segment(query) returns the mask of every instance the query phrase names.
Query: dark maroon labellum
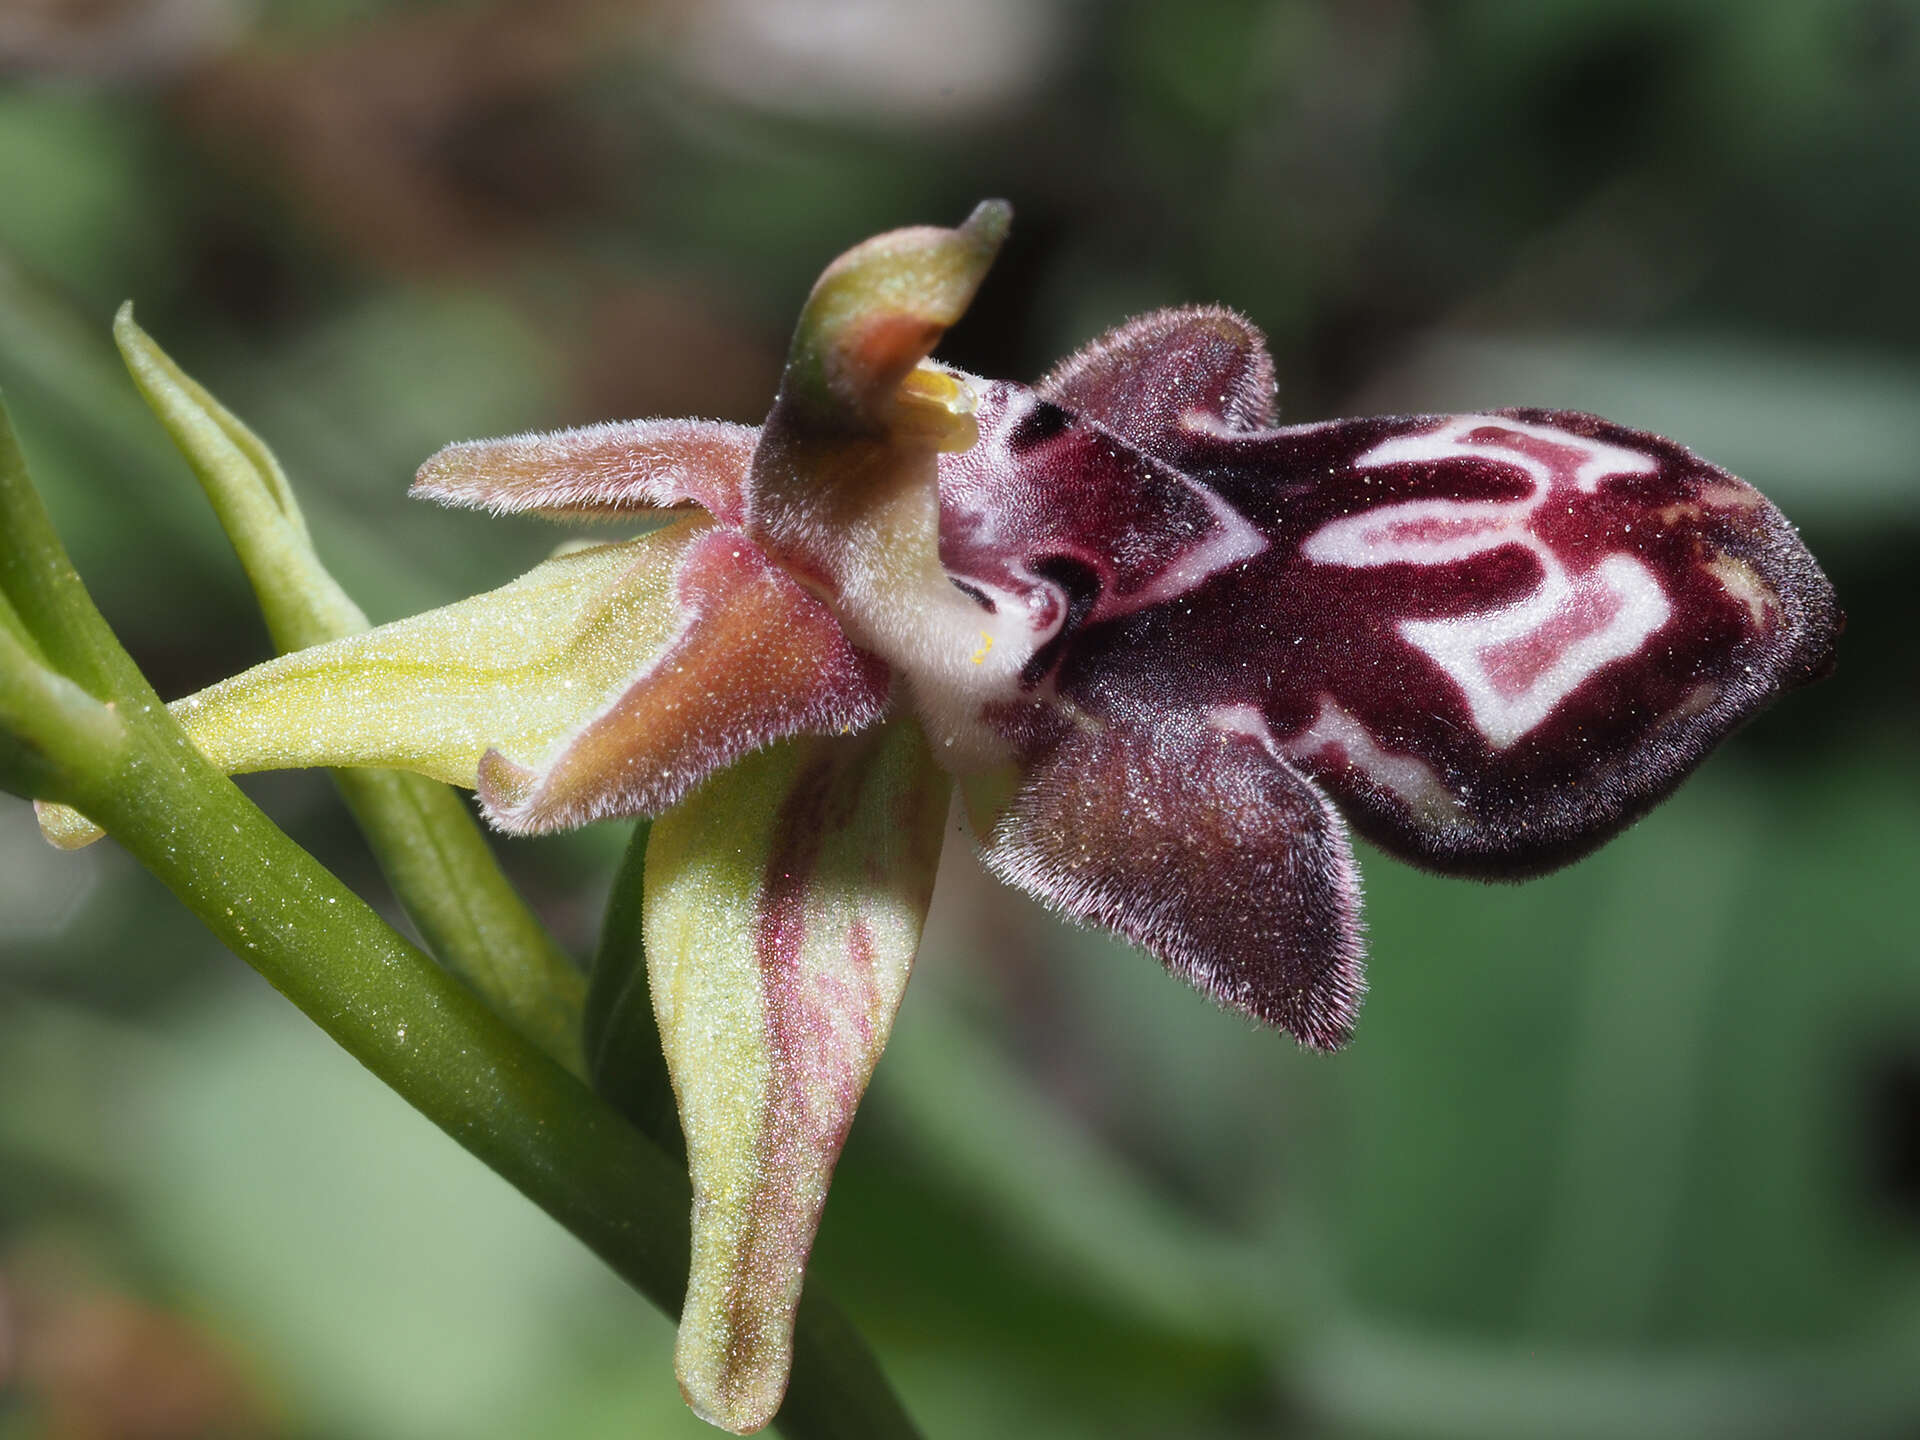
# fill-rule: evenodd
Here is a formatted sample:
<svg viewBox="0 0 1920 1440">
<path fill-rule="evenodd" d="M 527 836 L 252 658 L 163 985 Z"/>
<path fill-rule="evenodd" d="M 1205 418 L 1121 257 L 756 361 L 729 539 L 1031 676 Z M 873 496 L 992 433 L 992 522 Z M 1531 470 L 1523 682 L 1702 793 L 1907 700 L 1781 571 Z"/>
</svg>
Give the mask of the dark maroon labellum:
<svg viewBox="0 0 1920 1440">
<path fill-rule="evenodd" d="M 1027 766 L 1024 787 L 986 849 L 997 872 L 1070 912 L 1128 933 L 1220 997 L 1320 1044 L 1338 1043 L 1358 992 L 1355 890 L 1309 797 L 1322 786 L 1367 837 L 1397 855 L 1449 873 L 1520 877 L 1578 858 L 1657 802 L 1720 740 L 1779 691 L 1824 674 L 1839 619 L 1830 587 L 1788 523 L 1756 490 L 1670 441 L 1582 414 L 1533 410 L 1271 426 L 1271 369 L 1257 332 L 1230 312 L 1202 308 L 1144 316 L 1071 359 L 1033 392 L 988 386 L 980 446 L 942 462 L 942 558 L 959 582 L 1026 605 L 1044 630 L 1046 665 L 1024 677 L 1066 720 L 1006 725 Z M 1089 856 L 1135 857 L 1108 876 Z"/>
</svg>

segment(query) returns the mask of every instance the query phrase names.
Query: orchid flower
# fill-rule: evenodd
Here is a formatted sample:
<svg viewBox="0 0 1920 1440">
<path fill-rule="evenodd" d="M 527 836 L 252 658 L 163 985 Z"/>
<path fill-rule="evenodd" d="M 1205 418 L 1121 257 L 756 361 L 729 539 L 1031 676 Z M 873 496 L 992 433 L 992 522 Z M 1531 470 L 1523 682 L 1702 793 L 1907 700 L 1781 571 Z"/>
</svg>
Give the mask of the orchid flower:
<svg viewBox="0 0 1920 1440">
<path fill-rule="evenodd" d="M 670 520 L 636 539 L 569 550 L 494 593 L 272 661 L 174 706 L 198 746 L 230 772 L 294 766 L 398 766 L 471 788 L 501 830 L 536 833 L 617 816 L 656 816 L 646 857 L 644 931 L 652 995 L 683 1125 L 693 1186 L 693 1261 L 676 1360 L 683 1390 L 701 1415 L 743 1433 L 767 1423 L 780 1404 L 804 1267 L 834 1164 L 907 982 L 957 781 L 987 868 L 1072 919 L 1117 931 L 1223 1004 L 1327 1050 L 1348 1038 L 1363 992 L 1359 883 L 1346 825 L 1401 859 L 1453 874 L 1516 878 L 1575 860 L 1643 813 L 1762 703 L 1827 669 L 1838 617 L 1828 583 L 1780 513 L 1752 488 L 1673 442 L 1581 414 L 1534 410 L 1275 425 L 1273 367 L 1255 327 L 1219 307 L 1166 310 L 1133 320 L 1063 362 L 1035 386 L 985 380 L 927 360 L 981 283 L 1010 222 L 1005 204 L 986 202 L 958 229 L 910 228 L 867 240 L 828 267 L 804 307 L 779 392 L 762 427 L 661 419 L 454 445 L 426 461 L 414 493 L 446 503 L 572 519 Z M 49 810 L 50 834 L 83 841 L 85 821 Z"/>
</svg>

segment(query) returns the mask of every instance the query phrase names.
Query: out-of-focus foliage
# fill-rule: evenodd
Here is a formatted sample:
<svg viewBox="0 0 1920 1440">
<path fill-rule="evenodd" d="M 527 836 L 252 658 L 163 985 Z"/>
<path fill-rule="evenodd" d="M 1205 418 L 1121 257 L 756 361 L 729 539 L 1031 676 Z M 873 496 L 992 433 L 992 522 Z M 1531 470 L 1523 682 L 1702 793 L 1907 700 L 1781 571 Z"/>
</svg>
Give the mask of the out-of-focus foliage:
<svg viewBox="0 0 1920 1440">
<path fill-rule="evenodd" d="M 1518 404 L 1580 407 L 1674 435 L 1768 490 L 1801 524 L 1852 616 L 1835 678 L 1778 706 L 1669 805 L 1592 861 L 1517 890 L 1435 881 L 1367 856 L 1374 989 L 1349 1052 L 1315 1060 L 1208 1007 L 1146 960 L 988 892 L 955 846 L 921 966 L 828 1209 L 818 1255 L 931 1435 L 1902 1435 L 1920 1426 L 1920 657 L 1910 632 L 1920 477 L 1920 13 L 1912 0 L 1564 0 L 1526 5 L 1194 0 L 1189 3 L 537 0 L 29 0 L 0 14 L 0 382 L 75 561 L 163 693 L 183 693 L 265 656 L 265 639 L 217 525 L 116 363 L 106 325 L 119 301 L 280 452 L 329 566 L 378 620 L 501 583 L 554 543 L 550 531 L 405 503 L 412 467 L 447 440 L 635 414 L 760 418 L 799 299 L 821 263 L 858 237 L 1007 194 L 1018 218 L 1000 267 L 944 353 L 973 369 L 1025 379 L 1122 315 L 1162 302 L 1225 301 L 1269 330 L 1288 416 Z M 56 856 L 16 806 L 0 812 L 0 1435 L 695 1435 L 669 1380 L 670 1328 L 519 1199 L 329 1048 L 113 850 Z M 607 826 L 506 857 L 562 937 L 585 954 L 622 834 Z M 266 777 L 254 793 L 350 881 L 378 884 L 323 782 Z"/>
</svg>

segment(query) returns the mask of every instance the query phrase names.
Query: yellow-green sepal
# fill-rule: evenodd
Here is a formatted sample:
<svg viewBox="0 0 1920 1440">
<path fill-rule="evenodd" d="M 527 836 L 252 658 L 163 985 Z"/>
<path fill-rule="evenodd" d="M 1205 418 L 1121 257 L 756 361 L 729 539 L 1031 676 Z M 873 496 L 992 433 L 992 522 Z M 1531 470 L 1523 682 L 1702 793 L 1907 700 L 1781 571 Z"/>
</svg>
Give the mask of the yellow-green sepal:
<svg viewBox="0 0 1920 1440">
<path fill-rule="evenodd" d="M 507 586 L 431 612 L 279 657 L 169 706 L 201 753 L 228 774 L 285 768 L 366 766 L 406 770 L 472 789 L 481 757 L 491 748 L 534 763 L 541 760 L 665 649 L 681 621 L 672 589 L 676 562 L 706 523 L 691 519 L 640 539 L 558 555 Z M 50 806 L 41 823 L 50 841 L 68 848 L 98 834 Z"/>
<path fill-rule="evenodd" d="M 951 788 L 914 720 L 899 718 L 857 737 L 797 739 L 769 747 L 714 777 L 654 825 L 646 861 L 645 940 L 655 1013 L 680 1111 L 694 1192 L 692 1265 L 675 1360 L 682 1390 L 697 1414 L 740 1434 L 770 1422 L 784 1393 L 804 1268 L 837 1157 L 904 990 L 932 889 Z"/>
</svg>

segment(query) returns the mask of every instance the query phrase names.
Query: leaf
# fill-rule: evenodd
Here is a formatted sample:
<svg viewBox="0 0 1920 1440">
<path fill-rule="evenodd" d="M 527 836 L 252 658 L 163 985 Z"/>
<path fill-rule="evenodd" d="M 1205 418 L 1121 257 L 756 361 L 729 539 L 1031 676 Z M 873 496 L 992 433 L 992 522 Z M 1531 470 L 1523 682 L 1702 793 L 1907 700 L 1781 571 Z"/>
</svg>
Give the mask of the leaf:
<svg viewBox="0 0 1920 1440">
<path fill-rule="evenodd" d="M 116 315 L 113 335 L 137 387 L 193 469 L 244 567 L 278 649 L 290 651 L 367 628 L 366 617 L 319 562 L 290 484 L 272 451 L 243 423 L 183 370 L 135 323 L 130 301 Z"/>
</svg>

